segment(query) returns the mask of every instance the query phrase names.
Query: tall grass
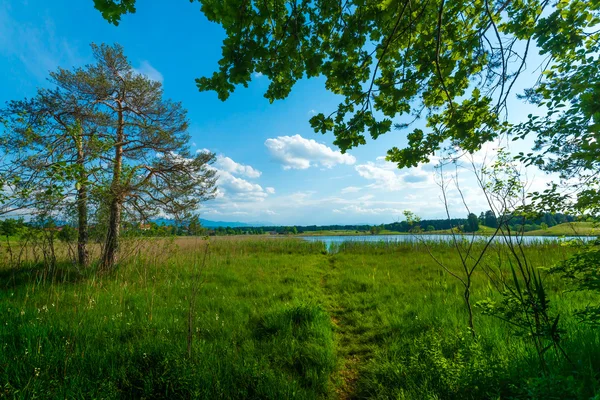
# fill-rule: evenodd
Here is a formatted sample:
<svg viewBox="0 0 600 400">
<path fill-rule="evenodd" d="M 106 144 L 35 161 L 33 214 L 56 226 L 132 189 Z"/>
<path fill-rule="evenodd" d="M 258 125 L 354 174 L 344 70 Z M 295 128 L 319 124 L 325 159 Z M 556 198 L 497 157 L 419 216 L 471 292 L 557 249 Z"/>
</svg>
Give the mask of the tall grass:
<svg viewBox="0 0 600 400">
<path fill-rule="evenodd" d="M 466 329 L 466 319 L 459 288 L 429 257 L 421 243 L 342 243 L 328 254 L 323 243 L 279 238 L 222 238 L 211 240 L 205 267 L 199 270 L 206 242 L 195 237 L 172 240 L 150 240 L 135 247 L 113 275 L 97 275 L 92 271 L 77 271 L 70 262 L 64 260 L 49 272 L 30 260 L 16 270 L 6 263 L 0 266 L 0 397 L 21 398 L 309 398 L 456 398 L 589 398 L 599 391 L 600 333 L 567 317 L 572 309 L 591 300 L 591 294 L 567 293 L 559 278 L 546 278 L 553 306 L 561 313 L 568 336 L 564 345 L 576 364 L 575 369 L 559 358 L 550 359 L 552 376 L 541 376 L 527 337 L 515 337 L 504 322 L 477 314 L 478 339 L 473 341 Z M 531 261 L 544 268 L 567 256 L 571 250 L 557 244 L 541 243 L 525 247 Z M 479 271 L 473 293 L 475 300 L 496 295 L 485 274 Z M 458 260 L 449 244 L 431 243 L 429 249 L 452 266 Z M 197 291 L 190 323 L 190 300 L 196 286 Z M 190 326 L 194 336 L 188 352 Z"/>
</svg>

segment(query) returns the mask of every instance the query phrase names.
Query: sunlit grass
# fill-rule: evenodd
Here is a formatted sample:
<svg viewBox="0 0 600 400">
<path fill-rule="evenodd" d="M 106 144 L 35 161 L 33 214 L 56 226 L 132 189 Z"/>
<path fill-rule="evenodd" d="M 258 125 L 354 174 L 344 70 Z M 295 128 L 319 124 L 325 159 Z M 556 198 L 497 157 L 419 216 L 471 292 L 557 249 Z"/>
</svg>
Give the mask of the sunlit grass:
<svg viewBox="0 0 600 400">
<path fill-rule="evenodd" d="M 422 243 L 354 242 L 339 244 L 328 254 L 323 243 L 283 238 L 239 238 L 155 240 L 123 245 L 128 259 L 110 276 L 78 271 L 65 261 L 51 272 L 29 262 L 16 269 L 1 265 L 0 310 L 0 397 L 107 398 L 334 398 L 339 397 L 408 398 L 508 398 L 559 393 L 589 399 L 599 389 L 597 372 L 600 368 L 600 333 L 568 317 L 575 306 L 593 300 L 590 294 L 568 294 L 559 278 L 546 278 L 553 306 L 565 317 L 561 320 L 568 333 L 565 343 L 576 369 L 561 358 L 550 357 L 555 377 L 541 380 L 536 360 L 526 339 L 513 336 L 509 327 L 495 319 L 477 314 L 475 321 L 478 338 L 475 342 L 468 333 L 460 286 L 434 263 Z M 545 268 L 565 257 L 573 250 L 555 243 L 540 243 L 526 247 L 530 261 Z M 450 244 L 430 243 L 429 249 L 452 268 L 459 268 L 457 255 Z M 496 295 L 483 272 L 475 274 L 474 301 Z M 190 315 L 191 298 L 196 284 L 199 289 Z M 191 354 L 186 351 L 191 330 Z"/>
</svg>

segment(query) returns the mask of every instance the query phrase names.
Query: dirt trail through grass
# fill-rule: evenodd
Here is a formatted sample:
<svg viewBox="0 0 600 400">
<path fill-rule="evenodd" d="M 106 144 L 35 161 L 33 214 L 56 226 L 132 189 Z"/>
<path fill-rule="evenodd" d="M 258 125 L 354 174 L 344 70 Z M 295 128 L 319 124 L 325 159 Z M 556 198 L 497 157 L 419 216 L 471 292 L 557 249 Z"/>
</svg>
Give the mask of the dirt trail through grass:
<svg viewBox="0 0 600 400">
<path fill-rule="evenodd" d="M 371 351 L 367 333 L 358 320 L 359 315 L 348 300 L 349 294 L 345 289 L 344 280 L 341 269 L 334 255 L 328 255 L 326 264 L 324 266 L 320 284 L 327 300 L 326 308 L 333 322 L 339 362 L 336 393 L 338 399 L 351 399 L 356 397 L 356 385 L 362 363 L 371 356 Z"/>
</svg>

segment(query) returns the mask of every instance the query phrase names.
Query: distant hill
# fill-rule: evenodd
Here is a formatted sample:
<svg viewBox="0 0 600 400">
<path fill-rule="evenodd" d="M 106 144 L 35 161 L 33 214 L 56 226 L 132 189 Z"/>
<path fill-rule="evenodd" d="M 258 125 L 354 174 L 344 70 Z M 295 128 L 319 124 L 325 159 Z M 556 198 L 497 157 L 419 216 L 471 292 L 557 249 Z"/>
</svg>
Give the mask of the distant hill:
<svg viewBox="0 0 600 400">
<path fill-rule="evenodd" d="M 206 228 L 229 227 L 233 228 L 240 227 L 249 227 L 256 226 L 258 225 L 244 223 L 240 222 L 216 221 L 206 220 L 204 219 L 200 219 L 201 225 Z"/>
<path fill-rule="evenodd" d="M 246 227 L 254 227 L 269 226 L 273 224 L 261 222 L 247 223 L 240 222 L 222 221 L 215 221 L 203 219 L 200 219 L 201 225 L 206 228 L 231 227 L 231 228 Z M 151 221 L 161 225 L 165 225 L 170 226 L 175 224 L 174 220 L 166 218 L 156 218 Z"/>
<path fill-rule="evenodd" d="M 588 222 L 572 222 L 568 223 L 564 223 L 548 228 L 544 230 L 537 230 L 524 233 L 527 235 L 552 236 L 559 236 L 563 235 L 568 236 L 589 235 L 593 236 L 596 235 L 600 235 L 600 227 L 594 223 Z"/>
</svg>

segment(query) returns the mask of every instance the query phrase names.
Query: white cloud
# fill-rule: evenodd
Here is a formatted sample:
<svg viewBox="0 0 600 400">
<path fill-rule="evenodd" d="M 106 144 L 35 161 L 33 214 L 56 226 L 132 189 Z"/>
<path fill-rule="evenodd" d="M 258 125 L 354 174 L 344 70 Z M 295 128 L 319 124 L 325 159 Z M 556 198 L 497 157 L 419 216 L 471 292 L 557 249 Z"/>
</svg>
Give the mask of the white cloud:
<svg viewBox="0 0 600 400">
<path fill-rule="evenodd" d="M 338 164 L 343 164 L 352 165 L 357 161 L 353 156 L 336 151 L 325 145 L 317 142 L 312 139 L 306 139 L 299 135 L 292 136 L 280 136 L 276 138 L 266 139 L 265 144 L 273 158 L 281 163 L 284 169 L 306 169 L 312 166 L 320 166 L 330 168 Z"/>
<path fill-rule="evenodd" d="M 223 206 L 224 205 L 231 209 L 233 202 L 239 201 L 246 202 L 261 202 L 271 194 L 275 193 L 274 188 L 268 188 L 264 189 L 260 184 L 249 181 L 239 176 L 245 176 L 251 178 L 257 178 L 261 176 L 261 172 L 248 165 L 243 165 L 224 155 L 218 155 L 216 159 L 215 163 L 208 167 L 216 171 L 217 181 L 217 189 L 215 199 L 210 202 L 214 210 L 217 205 Z M 204 148 L 196 150 L 196 153 L 205 152 L 210 152 L 210 150 Z M 233 214 L 231 212 L 222 214 Z"/>
<path fill-rule="evenodd" d="M 308 114 L 311 115 L 315 115 L 317 114 L 316 110 L 312 109 L 310 110 L 309 110 Z"/>
<path fill-rule="evenodd" d="M 221 211 L 211 208 L 203 208 L 201 212 L 204 215 L 222 215 Z"/>
<path fill-rule="evenodd" d="M 401 215 L 403 209 L 389 208 L 372 208 L 355 205 L 352 205 L 341 208 L 343 209 L 334 209 L 333 212 L 339 212 L 337 213 L 347 212 L 364 215 L 378 215 L 382 214 L 390 217 L 390 221 L 396 216 Z"/>
<path fill-rule="evenodd" d="M 375 181 L 375 185 L 380 188 L 391 190 L 400 190 L 403 186 L 403 181 L 401 176 L 394 171 L 378 165 L 372 162 L 365 164 L 357 165 L 355 168 L 360 176 L 366 179 Z"/>
<path fill-rule="evenodd" d="M 223 193 L 222 199 L 233 200 L 261 200 L 268 196 L 268 193 L 258 184 L 250 182 L 242 178 L 237 177 L 228 172 L 217 169 L 218 180 L 217 181 L 217 185 Z"/>
<path fill-rule="evenodd" d="M 341 191 L 342 194 L 353 193 L 359 192 L 362 188 L 354 186 L 350 186 L 343 188 Z"/>
<path fill-rule="evenodd" d="M 230 158 L 223 155 L 218 155 L 215 164 L 218 169 L 229 172 L 229 173 L 242 175 L 251 178 L 256 178 L 260 177 L 262 173 L 250 166 L 246 165 L 240 164 L 236 162 Z"/>
<path fill-rule="evenodd" d="M 263 73 L 261 72 L 256 72 L 252 75 L 256 78 L 259 78 L 263 76 Z"/>
<path fill-rule="evenodd" d="M 148 79 L 162 83 L 164 79 L 161 73 L 152 66 L 149 62 L 144 60 L 140 64 L 139 68 L 134 68 L 134 71 L 138 73 L 147 77 Z"/>
<path fill-rule="evenodd" d="M 432 171 L 431 164 L 422 164 L 415 167 L 400 170 L 395 163 L 385 161 L 385 157 L 378 157 L 376 162 L 369 162 L 355 166 L 355 169 L 360 176 L 368 180 L 375 181 L 368 187 L 381 189 L 389 191 L 398 191 L 403 189 L 427 186 L 432 185 L 434 175 Z"/>
</svg>

